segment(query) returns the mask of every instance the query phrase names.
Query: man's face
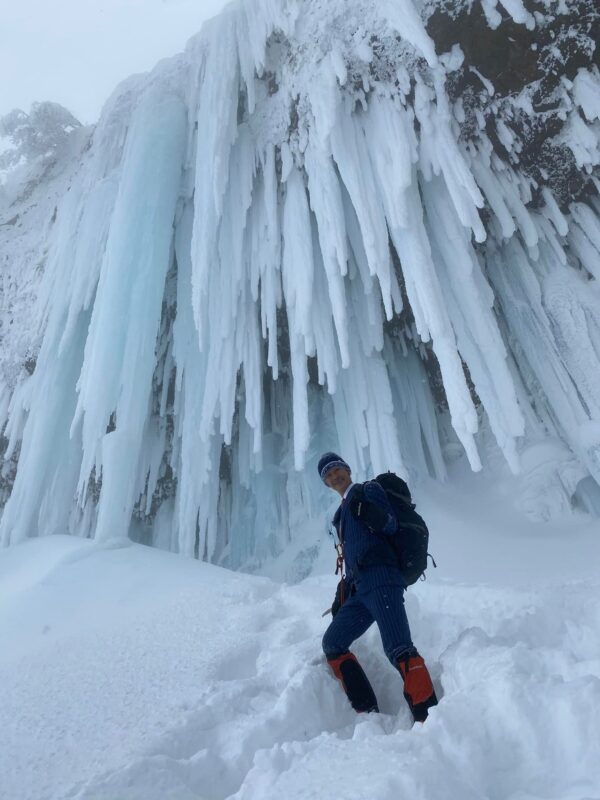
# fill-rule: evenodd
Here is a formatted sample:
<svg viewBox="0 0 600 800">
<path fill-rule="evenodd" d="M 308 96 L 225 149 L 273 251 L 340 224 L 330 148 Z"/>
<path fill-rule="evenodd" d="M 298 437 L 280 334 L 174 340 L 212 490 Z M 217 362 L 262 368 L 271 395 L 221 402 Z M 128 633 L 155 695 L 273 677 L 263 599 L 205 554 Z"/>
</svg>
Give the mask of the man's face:
<svg viewBox="0 0 600 800">
<path fill-rule="evenodd" d="M 349 471 L 342 467 L 335 467 L 326 473 L 324 481 L 327 486 L 337 492 L 342 496 L 351 482 L 351 476 Z"/>
</svg>

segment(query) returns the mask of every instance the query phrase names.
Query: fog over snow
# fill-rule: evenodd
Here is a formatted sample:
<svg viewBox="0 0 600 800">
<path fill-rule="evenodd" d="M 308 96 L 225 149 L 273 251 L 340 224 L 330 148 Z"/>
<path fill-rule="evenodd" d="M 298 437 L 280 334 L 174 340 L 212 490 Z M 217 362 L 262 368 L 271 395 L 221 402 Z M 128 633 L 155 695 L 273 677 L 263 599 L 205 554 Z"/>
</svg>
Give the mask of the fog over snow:
<svg viewBox="0 0 600 800">
<path fill-rule="evenodd" d="M 39 0 L 24 0 L 3 6 L 0 33 L 0 73 L 3 77 L 0 93 L 0 116 L 17 107 L 27 111 L 33 101 L 52 100 L 65 106 L 85 124 L 95 122 L 105 101 L 119 82 L 133 73 L 148 71 L 159 60 L 183 49 L 187 40 L 199 30 L 203 22 L 217 13 L 226 5 L 226 0 L 60 0 L 50 3 Z"/>
</svg>

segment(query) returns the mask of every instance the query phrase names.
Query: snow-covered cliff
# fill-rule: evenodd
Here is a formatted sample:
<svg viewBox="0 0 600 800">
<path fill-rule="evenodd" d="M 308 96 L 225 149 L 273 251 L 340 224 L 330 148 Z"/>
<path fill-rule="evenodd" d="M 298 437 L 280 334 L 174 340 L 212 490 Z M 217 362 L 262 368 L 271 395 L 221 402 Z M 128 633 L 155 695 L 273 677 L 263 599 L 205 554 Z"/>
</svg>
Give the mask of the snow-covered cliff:
<svg viewBox="0 0 600 800">
<path fill-rule="evenodd" d="M 233 566 L 248 565 L 278 551 L 323 505 L 314 464 L 322 449 L 339 448 L 359 476 L 392 468 L 418 482 L 425 474 L 443 480 L 460 444 L 472 468 L 500 471 L 498 452 L 511 472 L 524 471 L 520 501 L 527 512 L 543 518 L 577 504 L 600 513 L 600 198 L 600 78 L 595 47 L 600 19 L 592 1 L 552 2 L 413 3 L 409 0 L 239 0 L 204 28 L 182 54 L 124 83 L 110 100 L 88 142 L 83 133 L 30 194 L 0 196 L 4 358 L 1 410 L 6 421 L 4 479 L 10 494 L 0 526 L 3 543 L 65 530 L 102 539 L 126 536 Z M 7 315 L 16 303 L 23 313 L 8 326 Z"/>
</svg>

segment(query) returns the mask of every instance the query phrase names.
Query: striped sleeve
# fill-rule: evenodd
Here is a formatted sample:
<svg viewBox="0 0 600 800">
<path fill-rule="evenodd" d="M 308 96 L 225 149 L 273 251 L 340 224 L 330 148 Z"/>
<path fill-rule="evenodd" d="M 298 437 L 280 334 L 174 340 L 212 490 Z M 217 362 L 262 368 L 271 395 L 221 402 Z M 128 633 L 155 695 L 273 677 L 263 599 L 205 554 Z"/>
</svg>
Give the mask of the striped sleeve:
<svg viewBox="0 0 600 800">
<path fill-rule="evenodd" d="M 380 532 L 389 535 L 394 534 L 397 529 L 397 521 L 392 507 L 383 488 L 375 481 L 369 481 L 363 484 L 363 491 L 365 500 L 377 506 L 383 510 L 388 514 L 388 520 L 385 525 Z"/>
</svg>

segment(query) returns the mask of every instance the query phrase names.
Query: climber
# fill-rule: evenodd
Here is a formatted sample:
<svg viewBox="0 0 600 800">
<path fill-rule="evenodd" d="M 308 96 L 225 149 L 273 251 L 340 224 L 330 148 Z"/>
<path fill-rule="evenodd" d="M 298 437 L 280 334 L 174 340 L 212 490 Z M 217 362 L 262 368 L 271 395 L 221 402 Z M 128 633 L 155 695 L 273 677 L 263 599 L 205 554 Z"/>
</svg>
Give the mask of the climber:
<svg viewBox="0 0 600 800">
<path fill-rule="evenodd" d="M 404 684 L 404 695 L 415 721 L 424 722 L 431 707 L 438 703 L 428 669 L 412 642 L 403 596 L 406 585 L 398 566 L 390 560 L 384 538 L 396 534 L 397 522 L 384 489 L 375 481 L 358 484 L 352 483 L 350 466 L 337 454 L 328 451 L 318 462 L 319 475 L 326 485 L 341 496 L 341 503 L 332 521 L 338 533 L 338 567 L 341 574 L 331 612 L 334 617 L 323 637 L 323 650 L 334 675 L 341 683 L 353 708 L 358 712 L 378 711 L 376 697 L 368 679 L 356 658 L 349 650 L 350 645 L 368 629 L 374 621 L 378 624 L 385 653 L 393 665 L 401 674 Z"/>
</svg>

